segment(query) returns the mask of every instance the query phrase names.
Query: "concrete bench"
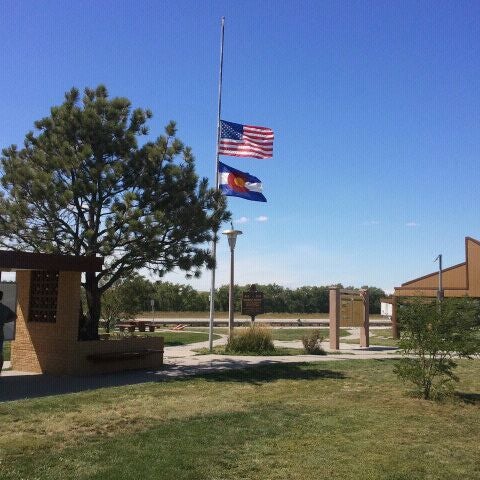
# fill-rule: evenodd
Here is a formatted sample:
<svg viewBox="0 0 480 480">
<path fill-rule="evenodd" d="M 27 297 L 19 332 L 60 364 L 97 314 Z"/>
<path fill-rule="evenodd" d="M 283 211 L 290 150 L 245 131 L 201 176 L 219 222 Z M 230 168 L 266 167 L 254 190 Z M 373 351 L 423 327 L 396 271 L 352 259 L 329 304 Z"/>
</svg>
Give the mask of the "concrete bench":
<svg viewBox="0 0 480 480">
<path fill-rule="evenodd" d="M 94 363 L 115 361 L 120 360 L 129 360 L 133 359 L 142 358 L 157 353 L 163 353 L 163 350 L 146 349 L 144 350 L 133 351 L 125 352 L 105 352 L 93 354 L 87 356 L 87 360 L 88 360 Z"/>
<path fill-rule="evenodd" d="M 148 331 L 150 332 L 154 332 L 155 328 L 155 324 L 154 323 L 139 321 L 137 321 L 136 324 L 137 325 L 140 332 L 144 332 L 148 327 Z"/>
<path fill-rule="evenodd" d="M 125 322 L 123 323 L 119 323 L 116 325 L 119 329 L 122 332 L 126 330 L 133 332 L 135 329 L 135 325 L 130 323 L 125 323 Z"/>
<path fill-rule="evenodd" d="M 155 324 L 153 323 L 138 321 L 134 321 L 130 322 L 123 322 L 119 323 L 116 325 L 122 333 L 126 328 L 129 332 L 134 332 L 136 327 L 138 327 L 139 332 L 145 332 L 147 328 L 149 332 L 154 332 L 155 328 Z"/>
</svg>

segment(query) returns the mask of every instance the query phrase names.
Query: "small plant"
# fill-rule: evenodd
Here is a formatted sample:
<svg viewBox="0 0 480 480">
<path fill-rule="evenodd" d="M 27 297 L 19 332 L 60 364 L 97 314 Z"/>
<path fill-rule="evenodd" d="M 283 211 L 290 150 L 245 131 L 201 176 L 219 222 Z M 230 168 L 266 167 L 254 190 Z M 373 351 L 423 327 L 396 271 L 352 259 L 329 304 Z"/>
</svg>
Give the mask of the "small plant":
<svg viewBox="0 0 480 480">
<path fill-rule="evenodd" d="M 275 351 L 271 330 L 265 327 L 253 325 L 233 334 L 229 339 L 224 352 L 231 353 L 257 353 L 261 354 Z"/>
<path fill-rule="evenodd" d="M 478 302 L 469 298 L 457 299 L 444 299 L 440 304 L 434 301 L 417 298 L 410 303 L 401 306 L 399 310 L 399 321 L 401 329 L 401 338 L 399 344 L 401 351 L 404 356 L 395 367 L 394 371 L 400 378 L 412 382 L 415 386 L 415 391 L 425 399 L 437 399 L 453 391 L 453 382 L 458 381 L 458 377 L 454 373 L 457 358 L 469 358 L 480 352 L 479 327 L 479 311 Z"/>
<path fill-rule="evenodd" d="M 321 345 L 321 343 L 324 339 L 319 330 L 311 330 L 313 331 L 307 334 L 302 337 L 302 342 L 306 353 L 314 355 L 326 355 L 325 351 Z"/>
</svg>

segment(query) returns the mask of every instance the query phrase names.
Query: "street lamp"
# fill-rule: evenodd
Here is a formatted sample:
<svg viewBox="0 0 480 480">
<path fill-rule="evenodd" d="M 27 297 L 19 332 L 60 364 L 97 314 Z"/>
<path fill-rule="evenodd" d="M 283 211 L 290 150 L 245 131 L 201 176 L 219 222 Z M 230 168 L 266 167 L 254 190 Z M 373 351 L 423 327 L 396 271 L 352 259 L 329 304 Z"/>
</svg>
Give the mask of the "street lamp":
<svg viewBox="0 0 480 480">
<path fill-rule="evenodd" d="M 230 337 L 232 336 L 234 327 L 234 251 L 236 243 L 237 236 L 242 234 L 242 231 L 237 230 L 233 229 L 223 231 L 222 233 L 227 236 L 231 254 L 230 271 L 229 299 L 229 333 Z"/>
<path fill-rule="evenodd" d="M 437 293 L 437 299 L 439 303 L 442 300 L 444 296 L 442 280 L 442 272 L 443 274 L 442 266 L 442 254 L 439 254 L 434 261 L 435 263 L 438 259 L 439 265 L 438 288 Z"/>
</svg>

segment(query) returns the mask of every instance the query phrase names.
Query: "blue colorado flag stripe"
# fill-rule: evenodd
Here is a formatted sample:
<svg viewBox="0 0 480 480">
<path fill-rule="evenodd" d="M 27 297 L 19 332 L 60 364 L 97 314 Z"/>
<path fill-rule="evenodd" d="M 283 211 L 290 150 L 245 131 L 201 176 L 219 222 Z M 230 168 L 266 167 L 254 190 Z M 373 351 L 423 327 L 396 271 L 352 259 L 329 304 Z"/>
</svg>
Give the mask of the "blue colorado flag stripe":
<svg viewBox="0 0 480 480">
<path fill-rule="evenodd" d="M 265 197 L 262 193 L 262 183 L 258 178 L 248 173 L 237 170 L 219 161 L 219 186 L 221 191 L 228 196 L 235 196 L 253 201 L 267 202 Z"/>
</svg>

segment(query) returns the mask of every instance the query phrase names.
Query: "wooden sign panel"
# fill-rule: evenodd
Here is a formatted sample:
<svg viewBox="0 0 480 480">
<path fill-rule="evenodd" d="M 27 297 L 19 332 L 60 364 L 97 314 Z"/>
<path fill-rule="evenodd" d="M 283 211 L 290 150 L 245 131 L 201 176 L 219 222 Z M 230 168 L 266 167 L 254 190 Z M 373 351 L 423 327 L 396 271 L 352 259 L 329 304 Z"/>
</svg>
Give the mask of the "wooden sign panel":
<svg viewBox="0 0 480 480">
<path fill-rule="evenodd" d="M 246 315 L 253 317 L 260 314 L 264 314 L 264 296 L 263 292 L 257 291 L 255 285 L 252 285 L 249 291 L 243 291 L 242 298 L 241 314 Z"/>
<path fill-rule="evenodd" d="M 340 317 L 340 326 L 344 327 L 351 326 L 349 327 L 359 326 L 363 326 L 363 300 L 361 296 L 357 295 L 341 294 Z"/>
</svg>

